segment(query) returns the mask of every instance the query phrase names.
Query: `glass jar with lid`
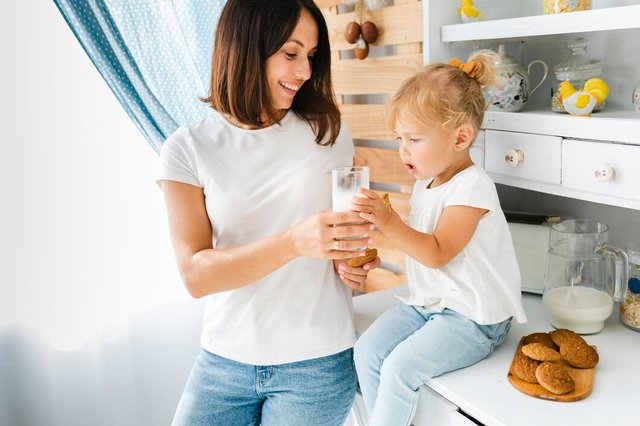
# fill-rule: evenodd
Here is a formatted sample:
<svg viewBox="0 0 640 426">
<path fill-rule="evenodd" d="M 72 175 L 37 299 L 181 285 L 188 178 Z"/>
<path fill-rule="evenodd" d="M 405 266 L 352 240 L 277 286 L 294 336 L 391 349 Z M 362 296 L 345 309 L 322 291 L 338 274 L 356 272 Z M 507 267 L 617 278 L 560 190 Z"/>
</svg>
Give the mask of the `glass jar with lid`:
<svg viewBox="0 0 640 426">
<path fill-rule="evenodd" d="M 585 10 L 591 10 L 592 6 L 592 0 L 543 0 L 543 10 L 545 14 L 552 14 L 570 12 L 580 11 Z"/>
<path fill-rule="evenodd" d="M 628 280 L 625 293 L 620 304 L 620 317 L 623 324 L 628 327 L 636 331 L 640 331 L 640 241 L 629 243 L 626 248 L 629 268 L 628 273 Z"/>
<path fill-rule="evenodd" d="M 587 51 L 588 41 L 583 38 L 577 38 L 567 43 L 567 48 L 570 53 L 567 59 L 554 67 L 554 72 L 557 82 L 553 87 L 551 105 L 553 111 L 558 112 L 566 112 L 563 106 L 559 90 L 560 83 L 564 81 L 569 81 L 576 90 L 582 89 L 586 81 L 592 78 L 601 76 L 603 69 L 603 65 L 602 61 L 587 57 Z M 604 109 L 605 100 L 601 103 L 597 103 L 592 112 L 596 112 Z"/>
</svg>

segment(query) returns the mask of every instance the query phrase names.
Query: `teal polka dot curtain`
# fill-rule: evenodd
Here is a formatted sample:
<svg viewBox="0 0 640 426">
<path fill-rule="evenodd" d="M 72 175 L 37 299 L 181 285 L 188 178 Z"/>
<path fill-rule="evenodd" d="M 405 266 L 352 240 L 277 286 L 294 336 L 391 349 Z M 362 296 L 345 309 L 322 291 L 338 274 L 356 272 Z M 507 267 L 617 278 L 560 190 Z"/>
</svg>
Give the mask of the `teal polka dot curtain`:
<svg viewBox="0 0 640 426">
<path fill-rule="evenodd" d="M 214 29 L 225 0 L 54 0 L 59 10 L 92 61 L 119 101 L 155 151 L 159 152 L 162 143 L 178 126 L 196 121 L 207 113 L 207 106 L 198 100 L 207 94 L 210 77 L 210 59 Z"/>
</svg>

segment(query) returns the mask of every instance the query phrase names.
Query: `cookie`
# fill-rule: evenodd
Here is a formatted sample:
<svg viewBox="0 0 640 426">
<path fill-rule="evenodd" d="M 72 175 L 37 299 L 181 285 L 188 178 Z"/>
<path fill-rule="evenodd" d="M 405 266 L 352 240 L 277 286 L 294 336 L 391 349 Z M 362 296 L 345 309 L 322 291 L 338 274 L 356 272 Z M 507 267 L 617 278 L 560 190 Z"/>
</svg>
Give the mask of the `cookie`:
<svg viewBox="0 0 640 426">
<path fill-rule="evenodd" d="M 575 389 L 575 383 L 573 379 L 569 374 L 567 368 L 560 364 L 549 362 L 542 362 L 537 368 L 535 372 L 535 376 L 541 386 L 550 392 L 557 394 L 564 394 L 570 392 Z"/>
<path fill-rule="evenodd" d="M 532 359 L 523 354 L 521 351 L 517 351 L 515 355 L 514 362 L 514 372 L 517 377 L 526 382 L 534 384 L 538 382 L 535 375 L 535 371 L 540 364 L 540 362 Z"/>
<path fill-rule="evenodd" d="M 367 263 L 372 261 L 376 258 L 377 254 L 377 249 L 373 248 L 371 249 L 367 249 L 364 254 L 350 259 L 347 262 L 348 265 L 352 267 L 359 267 Z"/>
<path fill-rule="evenodd" d="M 557 351 L 560 348 L 553 341 L 549 333 L 541 332 L 537 332 L 528 335 L 524 337 L 523 342 L 523 346 L 532 343 L 540 343 L 548 347 Z"/>
<path fill-rule="evenodd" d="M 388 193 L 384 193 L 382 197 L 382 199 L 385 205 L 389 211 L 393 211 L 393 209 L 391 203 L 389 199 L 389 195 Z"/>
<path fill-rule="evenodd" d="M 564 344 L 560 348 L 560 354 L 571 366 L 579 368 L 591 368 L 595 367 L 599 360 L 599 356 L 595 348 L 589 345 L 583 340 L 581 341 L 576 341 Z"/>
<path fill-rule="evenodd" d="M 571 330 L 565 329 L 558 329 L 550 332 L 550 336 L 553 342 L 560 347 L 565 343 L 573 342 L 578 341 L 584 341 L 580 336 Z"/>
<path fill-rule="evenodd" d="M 535 342 L 522 346 L 521 350 L 523 354 L 535 360 L 540 361 L 545 361 L 556 362 L 561 361 L 562 357 L 557 351 L 546 346 L 544 344 Z"/>
</svg>

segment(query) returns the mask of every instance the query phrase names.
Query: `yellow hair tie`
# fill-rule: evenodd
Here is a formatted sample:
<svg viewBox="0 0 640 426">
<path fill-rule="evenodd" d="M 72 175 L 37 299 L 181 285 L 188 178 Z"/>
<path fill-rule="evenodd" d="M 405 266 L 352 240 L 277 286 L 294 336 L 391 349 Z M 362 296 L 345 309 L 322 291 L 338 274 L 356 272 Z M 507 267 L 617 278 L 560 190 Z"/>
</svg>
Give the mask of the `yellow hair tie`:
<svg viewBox="0 0 640 426">
<path fill-rule="evenodd" d="M 475 73 L 479 66 L 477 62 L 472 60 L 466 63 L 461 62 L 458 58 L 452 58 L 448 64 L 459 68 L 464 72 L 471 78 L 475 78 Z"/>
</svg>

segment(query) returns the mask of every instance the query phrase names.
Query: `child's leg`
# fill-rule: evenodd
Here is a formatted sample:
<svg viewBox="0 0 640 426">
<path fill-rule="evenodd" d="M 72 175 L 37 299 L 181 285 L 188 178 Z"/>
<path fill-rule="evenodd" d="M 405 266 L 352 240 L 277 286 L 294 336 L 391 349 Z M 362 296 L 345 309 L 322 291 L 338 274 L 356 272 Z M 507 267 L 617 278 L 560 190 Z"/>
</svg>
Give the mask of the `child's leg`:
<svg viewBox="0 0 640 426">
<path fill-rule="evenodd" d="M 504 338 L 510 326 L 510 320 L 492 325 L 480 325 L 453 311 L 446 309 L 442 313 L 423 312 L 426 321 L 425 325 L 396 346 L 386 358 L 380 372 L 380 381 L 377 398 L 370 416 L 370 426 L 409 425 L 415 412 L 419 387 L 430 378 L 471 365 L 487 357 Z"/>
<path fill-rule="evenodd" d="M 367 410 L 370 414 L 377 397 L 380 377 L 380 370 L 385 359 L 397 345 L 425 324 L 425 319 L 416 309 L 401 302 L 397 302 L 394 306 L 382 314 L 358 339 L 354 348 L 354 358 L 360 387 Z"/>
</svg>

